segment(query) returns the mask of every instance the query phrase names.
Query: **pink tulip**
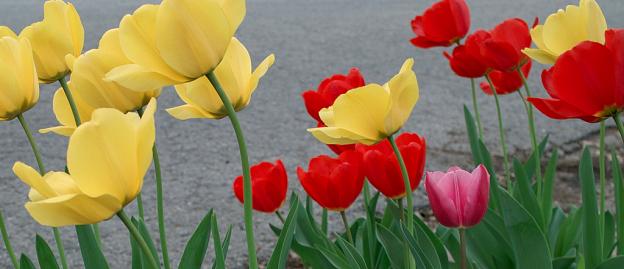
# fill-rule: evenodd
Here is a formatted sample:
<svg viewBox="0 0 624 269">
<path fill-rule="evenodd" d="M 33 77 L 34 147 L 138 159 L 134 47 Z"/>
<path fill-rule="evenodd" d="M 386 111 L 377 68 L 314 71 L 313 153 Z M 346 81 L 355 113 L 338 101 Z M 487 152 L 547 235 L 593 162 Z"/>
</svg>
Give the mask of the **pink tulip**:
<svg viewBox="0 0 624 269">
<path fill-rule="evenodd" d="M 457 167 L 450 167 L 446 173 L 442 172 L 427 172 L 425 185 L 432 210 L 437 219 L 442 225 L 452 228 L 466 228 L 471 227 L 479 223 L 484 216 L 488 208 L 489 192 L 489 184 L 490 176 L 486 169 L 483 165 L 479 165 L 470 173 Z"/>
</svg>

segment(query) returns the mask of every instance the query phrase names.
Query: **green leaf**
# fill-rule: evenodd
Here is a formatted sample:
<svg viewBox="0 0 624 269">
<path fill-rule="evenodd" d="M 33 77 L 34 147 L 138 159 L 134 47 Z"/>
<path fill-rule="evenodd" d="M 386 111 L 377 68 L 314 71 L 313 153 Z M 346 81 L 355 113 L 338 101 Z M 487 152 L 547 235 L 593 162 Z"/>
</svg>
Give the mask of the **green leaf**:
<svg viewBox="0 0 624 269">
<path fill-rule="evenodd" d="M 391 231 L 387 228 L 380 224 L 377 224 L 377 237 L 379 241 L 382 245 L 386 253 L 393 268 L 398 269 L 406 268 L 405 261 L 405 246 L 401 239 L 400 239 Z"/>
<path fill-rule="evenodd" d="M 503 214 L 503 219 L 511 240 L 515 258 L 516 268 L 552 268 L 551 256 L 546 238 L 538 224 L 526 209 L 505 191 L 499 190 L 501 207 Z"/>
<path fill-rule="evenodd" d="M 419 227 L 415 230 L 419 232 L 416 234 L 424 238 L 418 241 L 425 241 L 424 245 L 428 241 L 431 245 L 431 249 L 435 250 L 437 258 L 437 261 L 433 261 L 434 264 L 436 264 L 436 268 L 448 268 L 448 259 L 447 252 L 442 242 L 429 227 L 423 220 L 415 216 L 414 221 L 415 225 Z"/>
<path fill-rule="evenodd" d="M 91 225 L 77 225 L 75 227 L 85 268 L 92 269 L 108 269 L 109 267 L 107 262 L 98 244 L 96 239 Z"/>
<path fill-rule="evenodd" d="M 588 149 L 584 147 L 579 169 L 579 174 L 581 182 L 582 196 L 583 223 L 582 242 L 582 248 L 584 253 L 586 269 L 595 269 L 602 261 L 602 239 L 600 236 L 599 220 L 597 203 L 596 198 L 595 180 L 592 161 L 590 153 Z"/>
<path fill-rule="evenodd" d="M 194 268 L 200 268 L 204 260 L 209 243 L 210 239 L 210 233 L 211 223 L 213 211 L 211 209 L 205 216 L 202 220 L 197 227 L 195 231 L 187 243 L 180 262 L 178 267 L 179 269 Z"/>
<path fill-rule="evenodd" d="M 59 267 L 54 254 L 49 246 L 45 240 L 41 236 L 37 234 L 36 237 L 36 249 L 38 261 L 41 268 L 52 269 L 58 269 Z"/>
<path fill-rule="evenodd" d="M 225 256 L 219 233 L 219 228 L 216 213 L 214 213 L 213 215 L 212 213 L 211 229 L 213 240 L 215 256 L 214 261 L 213 268 L 221 269 L 225 269 Z"/>
<path fill-rule="evenodd" d="M 229 225 L 226 235 L 224 239 L 221 244 L 221 248 L 223 251 L 224 264 L 225 264 L 225 260 L 227 257 L 229 246 L 230 239 L 231 237 L 233 225 Z M 213 266 L 212 269 L 217 269 L 216 266 L 217 265 L 216 260 L 214 264 L 213 262 Z M 220 233 L 217 233 L 217 237 L 219 234 Z"/>
<path fill-rule="evenodd" d="M 572 264 L 575 262 L 576 258 L 577 257 L 571 256 L 573 257 L 560 257 L 553 259 L 552 263 L 553 265 L 553 269 L 567 269 L 571 268 Z"/>
<path fill-rule="evenodd" d="M 517 159 L 513 159 L 513 165 L 514 169 L 516 178 L 517 186 L 514 190 L 516 190 L 519 194 L 516 198 L 521 204 L 531 215 L 535 219 L 539 225 L 540 229 L 544 230 L 545 224 L 542 217 L 542 212 L 535 194 L 531 188 L 531 184 L 530 180 L 527 176 L 524 168 Z"/>
<path fill-rule="evenodd" d="M 607 260 L 596 267 L 596 269 L 619 269 L 624 268 L 624 256 L 618 256 Z"/>
<path fill-rule="evenodd" d="M 558 155 L 558 151 L 553 148 L 551 157 L 547 165 L 543 179 L 543 183 L 542 197 L 541 204 L 544 223 L 549 224 L 552 216 L 553 198 L 554 183 L 555 179 L 557 165 Z"/>
<path fill-rule="evenodd" d="M 343 237 L 338 237 L 337 240 L 337 244 L 339 245 L 343 252 L 349 263 L 353 265 L 357 265 L 358 266 L 354 268 L 364 269 L 368 269 L 368 267 L 363 257 L 362 256 L 353 245 L 342 238 Z"/>
<path fill-rule="evenodd" d="M 29 257 L 24 254 L 23 253 L 20 257 L 20 269 L 36 269 L 35 265 L 33 263 Z"/>
<path fill-rule="evenodd" d="M 536 168 L 536 162 L 535 160 L 536 156 L 536 152 L 534 151 L 533 150 L 529 158 L 525 163 L 523 166 L 526 172 L 528 178 L 530 179 L 534 177 Z M 550 135 L 546 135 L 541 141 L 538 146 L 538 148 L 540 156 L 544 156 L 544 152 Z M 541 157 L 540 160 L 541 162 Z"/>
<path fill-rule="evenodd" d="M 143 220 L 139 219 L 137 219 L 133 217 L 131 220 L 135 226 L 139 231 L 141 235 L 141 236 L 147 244 L 151 254 L 157 262 L 159 267 L 160 267 L 160 259 L 153 240 Z M 145 263 L 144 262 L 143 266 L 148 267 L 149 266 Z M 144 256 L 142 259 L 143 261 L 147 260 Z M 146 254 L 141 251 L 141 255 L 145 255 Z"/>
<path fill-rule="evenodd" d="M 144 263 L 144 262 L 143 258 L 144 256 L 138 244 L 134 238 L 134 237 L 130 236 L 131 252 L 131 268 L 134 269 L 142 269 L 146 268 L 149 269 Z"/>
<path fill-rule="evenodd" d="M 624 216 L 624 185 L 622 179 L 622 171 L 620 163 L 618 159 L 616 151 L 612 151 L 612 165 L 611 163 L 614 185 L 616 214 L 617 217 L 616 219 L 617 241 L 617 255 L 624 255 L 624 218 L 621 216 Z"/>
<path fill-rule="evenodd" d="M 366 241 L 362 240 L 364 246 L 362 247 L 368 252 L 364 256 L 367 263 L 368 267 L 373 268 L 376 263 L 376 254 L 378 250 L 377 247 L 378 245 L 376 237 L 376 223 L 375 225 L 376 217 L 376 210 L 378 201 L 380 194 L 378 191 L 370 200 L 368 205 L 366 209 L 366 218 L 367 222 L 365 226 L 366 236 Z"/>
<path fill-rule="evenodd" d="M 280 233 L 279 237 L 273 252 L 269 261 L 266 268 L 273 269 L 285 268 L 291 245 L 294 235 L 297 223 L 295 218 L 298 214 L 299 206 L 299 202 L 297 196 L 293 194 L 291 200 L 289 212 L 284 224 L 283 228 Z"/>
<path fill-rule="evenodd" d="M 407 240 L 409 248 L 411 252 L 415 262 L 416 268 L 434 268 L 434 267 L 431 261 L 433 257 L 428 257 L 424 250 L 425 246 L 424 248 L 420 246 L 414 236 L 409 234 L 405 225 L 401 224 L 401 230 L 403 238 Z"/>
<path fill-rule="evenodd" d="M 581 236 L 583 216 L 581 209 L 572 208 L 568 214 L 567 218 L 564 220 L 559 229 L 559 233 L 557 237 L 554 253 L 554 257 L 568 256 L 570 251 L 575 249 L 579 242 Z"/>
<path fill-rule="evenodd" d="M 477 132 L 477 128 L 475 124 L 475 121 L 473 117 L 468 108 L 464 104 L 464 114 L 467 131 L 470 146 L 473 159 L 475 165 L 481 164 L 482 160 L 481 155 L 479 143 L 479 137 Z"/>
<path fill-rule="evenodd" d="M 605 224 L 603 234 L 604 232 L 603 247 L 603 258 L 605 259 L 611 257 L 612 249 L 614 248 L 615 242 L 615 223 L 614 216 L 608 211 L 606 211 L 605 218 Z"/>
<path fill-rule="evenodd" d="M 471 262 L 475 263 L 481 268 L 513 268 L 513 264 L 514 254 L 512 250 L 511 243 L 508 238 L 507 231 L 505 224 L 501 217 L 493 210 L 489 209 L 482 221 L 478 225 L 466 230 L 466 234 L 468 251 L 468 257 Z M 459 251 L 454 253 L 454 260 L 459 260 Z M 454 235 L 456 240 L 459 244 L 458 236 Z"/>
<path fill-rule="evenodd" d="M 482 160 L 484 165 L 488 171 L 490 175 L 490 200 L 489 207 L 496 209 L 500 208 L 499 187 L 497 176 L 494 168 L 492 158 L 490 153 L 487 149 L 486 145 L 481 141 L 479 141 L 479 146 Z"/>
<path fill-rule="evenodd" d="M 323 247 L 319 247 L 319 249 L 323 256 L 335 267 L 339 269 L 353 269 L 353 268 L 349 263 L 347 260 L 337 253 L 337 251 L 331 250 L 328 249 Z"/>
</svg>

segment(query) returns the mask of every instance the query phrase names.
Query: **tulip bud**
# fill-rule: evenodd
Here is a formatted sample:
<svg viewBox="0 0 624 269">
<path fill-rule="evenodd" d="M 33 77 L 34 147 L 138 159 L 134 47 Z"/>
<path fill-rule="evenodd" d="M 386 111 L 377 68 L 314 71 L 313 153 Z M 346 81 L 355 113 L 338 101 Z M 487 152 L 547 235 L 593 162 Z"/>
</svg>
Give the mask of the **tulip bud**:
<svg viewBox="0 0 624 269">
<path fill-rule="evenodd" d="M 45 2 L 44 7 L 44 19 L 27 27 L 20 33 L 20 37 L 28 38 L 32 45 L 39 80 L 44 83 L 52 83 L 67 75 L 71 71 L 66 63 L 65 58 L 68 54 L 78 58 L 83 48 L 84 38 L 84 30 L 79 16 L 73 5 L 60 0 L 50 0 Z"/>
<path fill-rule="evenodd" d="M 303 168 L 298 167 L 297 172 L 300 182 L 307 194 L 321 206 L 329 210 L 338 211 L 344 211 L 354 202 L 361 192 L 364 182 L 364 174 L 361 167 L 362 165 L 361 155 L 355 151 L 345 151 L 338 158 L 334 158 L 324 155 L 318 156 L 310 160 L 307 173 Z"/>
<path fill-rule="evenodd" d="M 490 176 L 486 169 L 483 165 L 479 165 L 470 173 L 457 167 L 450 167 L 446 173 L 442 172 L 427 172 L 425 185 L 431 208 L 438 221 L 443 225 L 450 228 L 469 228 L 479 223 L 487 211 L 489 198 L 489 184 Z"/>
<path fill-rule="evenodd" d="M 252 205 L 255 210 L 266 213 L 273 213 L 279 209 L 286 199 L 288 186 L 287 173 L 281 160 L 277 160 L 275 164 L 267 162 L 262 162 L 251 167 L 252 197 Z M 242 175 L 236 178 L 233 183 L 233 191 L 237 199 L 244 204 L 243 179 Z"/>
<path fill-rule="evenodd" d="M 363 152 L 364 170 L 367 178 L 370 183 L 385 196 L 391 199 L 398 199 L 406 196 L 404 181 L 399 163 L 390 143 L 385 140 L 373 146 L 357 145 L 356 147 L 358 151 Z M 426 146 L 425 139 L 414 133 L 403 133 L 397 137 L 396 142 L 407 169 L 412 192 L 417 188 L 423 176 L 426 156 Z"/>
<path fill-rule="evenodd" d="M 0 96 L 0 120 L 4 121 L 12 119 L 33 107 L 37 102 L 39 98 L 39 85 L 37 79 L 37 75 L 32 54 L 31 46 L 28 40 L 24 39 L 19 40 L 9 36 L 0 37 L 0 89 L 2 89 Z"/>
</svg>

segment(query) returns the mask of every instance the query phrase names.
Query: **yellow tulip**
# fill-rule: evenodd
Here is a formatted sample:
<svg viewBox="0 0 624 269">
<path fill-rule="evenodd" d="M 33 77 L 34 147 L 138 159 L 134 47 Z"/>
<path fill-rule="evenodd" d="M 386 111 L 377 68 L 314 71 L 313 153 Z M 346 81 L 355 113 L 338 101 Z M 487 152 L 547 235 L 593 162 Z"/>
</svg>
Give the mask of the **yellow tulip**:
<svg viewBox="0 0 624 269">
<path fill-rule="evenodd" d="M 524 53 L 533 59 L 544 64 L 554 64 L 557 58 L 562 54 L 584 41 L 594 41 L 604 44 L 605 38 L 604 34 L 607 29 L 607 25 L 606 20 L 600 7 L 595 0 L 580 0 L 578 6 L 568 5 L 565 10 L 559 10 L 555 13 L 549 15 L 544 24 L 537 26 L 531 30 L 531 36 L 537 48 L 528 48 L 523 50 Z"/>
<path fill-rule="evenodd" d="M 409 117 L 413 108 L 419 99 L 419 89 L 416 76 L 412 69 L 414 59 L 406 59 L 398 74 L 382 86 L 377 84 L 369 84 L 340 95 L 330 107 L 323 109 L 319 112 L 320 118 L 327 127 L 313 128 L 307 130 L 324 144 L 349 144 L 360 143 L 368 145 L 374 144 L 397 132 L 402 127 Z"/>
<path fill-rule="evenodd" d="M 242 43 L 238 39 L 233 38 L 221 63 L 215 68 L 214 72 L 236 111 L 242 110 L 249 104 L 251 97 L 257 86 L 261 77 L 265 74 L 274 62 L 274 55 L 272 54 L 265 58 L 252 73 L 251 59 L 249 53 Z M 177 119 L 184 120 L 198 118 L 219 119 L 227 116 L 227 112 L 215 89 L 206 77 L 202 76 L 198 80 L 174 86 L 179 97 L 187 104 L 177 107 L 166 109 L 168 113 Z"/>
<path fill-rule="evenodd" d="M 37 79 L 37 75 L 32 54 L 31 46 L 28 40 L 22 39 L 19 40 L 9 35 L 0 38 L 0 90 L 0 121 L 10 120 L 33 107 L 37 102 L 39 98 L 39 85 Z"/>
<path fill-rule="evenodd" d="M 33 48 L 33 52 L 39 78 L 42 83 L 52 83 L 67 75 L 70 70 L 66 63 L 65 58 L 68 54 L 76 57 L 80 55 L 83 47 L 84 39 L 84 30 L 79 16 L 73 5 L 60 0 L 50 0 L 45 2 L 44 7 L 44 20 L 34 23 L 27 27 L 20 33 L 20 37 L 24 37 L 30 40 Z"/>
<path fill-rule="evenodd" d="M 0 26 L 0 37 L 3 37 L 7 36 L 15 38 L 17 38 L 17 36 L 14 31 L 12 31 L 9 27 L 5 26 Z"/>
<path fill-rule="evenodd" d="M 125 87 L 140 91 L 147 88 L 154 89 L 191 81 L 203 76 L 211 71 L 220 63 L 233 36 L 245 16 L 245 0 L 163 0 L 160 5 L 144 5 L 139 8 L 131 15 L 125 15 L 120 24 L 120 39 L 122 50 L 133 63 L 116 67 L 107 75 L 107 79 L 114 81 Z"/>
<path fill-rule="evenodd" d="M 13 168 L 14 173 L 25 183 L 30 186 L 29 201 L 24 205 L 32 217 L 39 223 L 46 226 L 58 227 L 71 225 L 94 224 L 110 218 L 126 205 L 135 199 L 142 187 L 144 176 L 152 160 L 152 149 L 155 139 L 154 113 L 156 108 L 156 100 L 152 98 L 142 118 L 135 113 L 124 114 L 115 109 L 105 108 L 94 110 L 91 120 L 78 127 L 70 138 L 67 153 L 67 163 L 70 174 L 62 172 L 50 172 L 42 176 L 34 169 L 18 161 Z"/>
</svg>

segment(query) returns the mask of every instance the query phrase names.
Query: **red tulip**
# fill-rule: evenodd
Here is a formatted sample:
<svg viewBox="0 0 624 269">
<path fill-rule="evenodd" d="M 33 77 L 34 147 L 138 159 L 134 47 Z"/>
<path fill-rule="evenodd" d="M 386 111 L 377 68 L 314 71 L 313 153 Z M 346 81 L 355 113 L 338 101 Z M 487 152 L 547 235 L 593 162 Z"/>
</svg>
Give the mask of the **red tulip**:
<svg viewBox="0 0 624 269">
<path fill-rule="evenodd" d="M 411 39 L 411 43 L 417 47 L 424 48 L 428 48 L 438 46 L 448 46 L 458 41 L 466 35 L 470 26 L 470 16 L 468 6 L 464 0 L 442 0 L 431 5 L 422 15 L 417 16 L 411 21 L 411 25 L 416 37 Z"/>
<path fill-rule="evenodd" d="M 457 167 L 450 167 L 446 173 L 442 172 L 427 172 L 426 177 L 426 189 L 432 210 L 438 221 L 444 226 L 452 228 L 469 228 L 479 223 L 484 216 L 488 208 L 489 192 L 489 184 L 490 176 L 486 169 L 483 165 L 479 165 L 470 173 Z"/>
<path fill-rule="evenodd" d="M 522 77 L 515 70 L 502 72 L 504 71 L 493 70 L 489 74 L 491 81 L 495 88 L 498 95 L 501 95 L 513 93 L 520 89 L 523 85 Z M 525 77 L 528 78 L 532 65 L 531 60 L 528 60 L 522 67 L 521 69 Z M 488 82 L 481 82 L 480 86 L 484 93 L 491 95 L 493 94 L 492 90 Z"/>
<path fill-rule="evenodd" d="M 406 195 L 404 182 L 400 167 L 391 145 L 386 139 L 384 141 L 372 146 L 358 145 L 356 147 L 358 151 L 363 152 L 364 168 L 365 173 L 370 183 L 378 190 L 387 197 L 391 199 L 399 199 Z M 423 176 L 426 156 L 426 140 L 415 133 L 403 133 L 397 137 L 396 141 L 407 168 L 412 192 L 417 188 Z"/>
<path fill-rule="evenodd" d="M 531 38 L 528 25 L 524 20 L 518 18 L 515 18 L 504 21 L 489 32 L 489 38 L 485 39 L 482 45 L 481 52 L 483 59 L 488 66 L 494 69 L 502 71 L 512 71 L 523 65 L 529 59 L 522 51 L 523 49 L 531 46 Z"/>
<path fill-rule="evenodd" d="M 279 209 L 286 199 L 288 185 L 287 174 L 283 164 L 281 160 L 277 160 L 275 164 L 268 162 L 262 162 L 251 167 L 252 195 L 252 205 L 255 210 L 267 213 L 273 213 Z M 241 203 L 244 203 L 243 188 L 243 176 L 241 175 L 234 180 L 233 189 L 235 195 Z"/>
<path fill-rule="evenodd" d="M 319 85 L 317 90 L 311 90 L 305 91 L 302 95 L 308 114 L 318 122 L 322 122 L 318 114 L 321 109 L 330 107 L 338 96 L 352 89 L 364 86 L 365 82 L 363 77 L 358 68 L 352 68 L 347 75 L 336 74 L 323 80 Z"/>
<path fill-rule="evenodd" d="M 547 116 L 554 119 L 566 119 L 577 118 L 589 122 L 597 122 L 614 115 L 619 112 L 624 110 L 624 30 L 607 30 L 605 34 L 605 45 L 590 41 L 583 42 L 560 56 L 554 66 L 542 73 L 542 81 L 551 98 L 532 98 L 528 99 L 535 107 Z"/>
<path fill-rule="evenodd" d="M 302 168 L 298 166 L 297 173 L 300 181 L 307 194 L 321 206 L 329 210 L 338 211 L 344 211 L 354 202 L 359 195 L 363 187 L 364 181 L 364 174 L 361 169 L 362 163 L 361 154 L 355 151 L 345 151 L 336 158 L 323 155 L 310 159 L 309 167 L 307 172 Z"/>
<path fill-rule="evenodd" d="M 458 45 L 453 51 L 451 56 L 446 52 L 444 52 L 445 57 L 449 60 L 450 68 L 459 76 L 469 78 L 476 78 L 483 77 L 488 70 L 488 67 L 483 60 L 481 54 L 481 46 L 485 39 L 489 38 L 490 34 L 482 30 L 480 30 L 468 36 L 464 45 Z"/>
</svg>

